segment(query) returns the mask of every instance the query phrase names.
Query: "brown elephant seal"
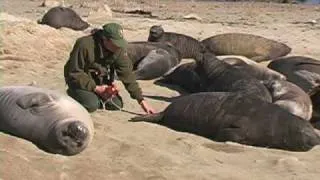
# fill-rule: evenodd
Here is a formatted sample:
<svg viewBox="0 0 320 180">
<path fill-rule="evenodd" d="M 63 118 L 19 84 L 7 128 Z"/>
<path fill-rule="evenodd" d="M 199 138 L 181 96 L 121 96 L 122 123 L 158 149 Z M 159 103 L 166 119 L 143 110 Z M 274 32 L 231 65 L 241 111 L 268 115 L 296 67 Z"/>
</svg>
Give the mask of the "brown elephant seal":
<svg viewBox="0 0 320 180">
<path fill-rule="evenodd" d="M 65 155 L 75 155 L 81 152 L 89 145 L 92 140 L 94 133 L 93 123 L 88 112 L 80 104 L 68 97 L 50 90 L 29 86 L 6 86 L 0 88 L 0 131 L 25 139 L 30 141 L 40 148 L 47 152 Z"/>
<path fill-rule="evenodd" d="M 216 141 L 232 141 L 248 145 L 289 150 L 294 151 L 307 151 L 315 146 L 320 144 L 320 136 L 318 136 L 309 122 L 295 116 L 276 105 L 266 102 L 254 97 L 245 97 L 238 93 L 209 92 L 205 93 L 197 93 L 181 97 L 172 102 L 163 112 L 149 115 L 139 116 L 132 118 L 131 121 L 144 121 L 158 123 L 178 131 L 193 133 Z"/>
<path fill-rule="evenodd" d="M 241 33 L 227 33 L 223 34 L 219 34 L 205 39 L 200 42 L 209 50 L 217 56 L 222 55 L 239 55 L 244 56 L 258 62 L 264 61 L 277 58 L 286 55 L 291 52 L 291 48 L 286 45 L 286 44 L 260 36 L 256 35 Z"/>
<path fill-rule="evenodd" d="M 70 8 L 69 8 L 58 6 L 59 7 L 54 7 L 49 10 L 43 17 L 42 20 L 38 21 L 39 24 L 45 24 L 49 26 L 53 27 L 57 29 L 64 27 L 69 28 L 75 30 L 83 30 L 89 27 L 90 26 L 88 23 L 81 19 L 81 18 L 75 11 Z"/>
<path fill-rule="evenodd" d="M 312 102 L 308 94 L 304 92 L 301 88 L 294 84 L 290 82 L 283 80 L 266 80 L 268 81 L 263 81 L 263 83 L 267 88 L 270 92 L 273 100 L 273 103 L 278 105 L 289 112 L 306 120 L 310 120 L 312 116 Z"/>
<path fill-rule="evenodd" d="M 182 34 L 171 32 L 165 32 L 162 26 L 156 25 L 155 25 L 150 28 L 149 33 L 148 41 L 153 42 L 167 42 L 173 45 L 181 54 L 182 58 L 191 58 L 195 59 L 197 55 L 197 53 L 201 51 L 203 48 L 202 44 L 196 39 L 190 36 Z"/>
</svg>

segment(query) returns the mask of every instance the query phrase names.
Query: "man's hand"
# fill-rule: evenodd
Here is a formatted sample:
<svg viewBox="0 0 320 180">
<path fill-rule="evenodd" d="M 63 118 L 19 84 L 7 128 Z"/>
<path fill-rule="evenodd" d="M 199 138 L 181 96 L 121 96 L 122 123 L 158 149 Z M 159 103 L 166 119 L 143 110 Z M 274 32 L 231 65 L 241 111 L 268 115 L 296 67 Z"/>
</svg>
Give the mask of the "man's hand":
<svg viewBox="0 0 320 180">
<path fill-rule="evenodd" d="M 151 114 L 155 113 L 155 111 L 150 105 L 149 106 L 145 100 L 143 100 L 138 104 L 140 104 L 142 108 L 147 114 Z"/>
<path fill-rule="evenodd" d="M 105 85 L 97 85 L 94 90 L 96 94 L 97 94 L 101 96 L 104 94 L 107 86 Z"/>
</svg>

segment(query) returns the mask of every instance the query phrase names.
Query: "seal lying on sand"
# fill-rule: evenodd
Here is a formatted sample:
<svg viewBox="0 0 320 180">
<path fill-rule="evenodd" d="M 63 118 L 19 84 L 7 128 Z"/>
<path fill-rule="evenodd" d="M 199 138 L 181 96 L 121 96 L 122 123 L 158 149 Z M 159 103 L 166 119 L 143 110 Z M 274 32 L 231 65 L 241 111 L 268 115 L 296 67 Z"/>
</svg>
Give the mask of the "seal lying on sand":
<svg viewBox="0 0 320 180">
<path fill-rule="evenodd" d="M 131 60 L 134 66 L 135 73 L 136 75 L 136 79 L 143 80 L 147 80 L 156 78 L 162 76 L 172 68 L 179 64 L 181 57 L 179 51 L 170 44 L 166 43 L 139 42 L 129 42 L 127 50 L 128 56 Z"/>
<path fill-rule="evenodd" d="M 75 30 L 83 30 L 89 27 L 89 24 L 83 20 L 81 18 L 76 12 L 69 8 L 62 7 L 58 6 L 60 7 L 54 7 L 49 10 L 43 17 L 42 20 L 39 21 L 39 24 L 45 24 L 49 26 L 53 27 L 57 29 L 64 27 L 69 28 Z"/>
<path fill-rule="evenodd" d="M 309 94 L 310 93 L 312 93 L 314 88 L 318 87 L 320 84 L 320 61 L 318 60 L 307 57 L 299 56 L 289 56 L 291 57 L 286 57 L 275 59 L 274 61 L 270 62 L 268 66 L 269 68 L 274 70 L 283 74 L 287 77 L 287 80 L 297 85 Z"/>
<path fill-rule="evenodd" d="M 193 37 L 182 34 L 180 34 L 172 32 L 164 32 L 164 30 L 161 26 L 157 25 L 155 25 L 150 28 L 149 33 L 148 41 L 153 42 L 168 42 L 178 49 L 181 54 L 182 58 L 191 58 L 195 59 L 197 55 L 203 48 L 202 44 L 197 40 Z"/>
<path fill-rule="evenodd" d="M 261 100 L 253 97 L 244 97 L 238 93 L 224 93 L 210 92 L 208 93 L 199 93 L 193 94 L 179 98 L 172 103 L 162 112 L 150 115 L 139 116 L 131 119 L 131 121 L 145 121 L 157 123 L 164 125 L 175 130 L 192 133 L 218 141 L 232 141 L 248 145 L 275 148 L 296 151 L 307 151 L 316 145 L 320 144 L 320 138 L 315 132 L 310 123 L 280 108 L 276 105 Z"/>
<path fill-rule="evenodd" d="M 219 56 L 217 58 L 225 62 L 242 71 L 247 73 L 253 77 L 254 77 L 259 80 L 275 80 L 279 79 L 284 80 L 287 78 L 284 75 L 265 66 L 245 57 L 239 56 Z"/>
<path fill-rule="evenodd" d="M 290 82 L 283 80 L 270 80 L 266 81 L 263 81 L 263 84 L 267 87 L 271 94 L 273 99 L 273 103 L 278 105 L 282 108 L 293 114 L 302 118 L 306 120 L 310 120 L 312 115 L 312 103 L 310 98 L 309 95 L 304 92 L 301 88 L 294 84 Z"/>
<path fill-rule="evenodd" d="M 60 95 L 52 91 L 40 88 L 28 86 L 8 86 L 0 88 L 0 131 L 28 140 L 32 142 L 40 148 L 48 152 L 66 155 L 74 155 L 80 153 L 89 145 L 92 140 L 94 132 L 93 124 L 89 114 L 82 106 L 72 99 L 66 96 Z"/>
<path fill-rule="evenodd" d="M 214 92 L 236 92 L 240 93 L 244 96 L 257 97 L 267 102 L 272 102 L 271 96 L 269 92 L 264 85 L 260 83 L 257 79 L 239 70 L 224 62 L 217 59 L 213 54 L 209 52 L 201 53 L 197 56 L 197 66 L 195 70 L 200 77 L 200 79 L 204 82 L 205 86 L 205 91 Z"/>
<path fill-rule="evenodd" d="M 195 71 L 196 67 L 197 66 L 195 62 L 190 62 L 192 63 L 187 63 L 180 65 L 169 73 L 167 74 L 161 79 L 156 82 L 167 84 L 173 84 L 178 85 L 189 92 L 193 93 L 202 91 L 204 84 L 199 76 Z M 240 71 L 249 75 L 259 80 L 268 80 L 285 79 L 285 76 L 279 73 L 264 66 L 244 57 L 239 58 L 233 57 L 227 57 L 219 56 L 218 59 L 229 64 L 233 67 L 240 70 Z"/>
<path fill-rule="evenodd" d="M 222 55 L 241 55 L 249 58 L 257 62 L 273 59 L 286 55 L 291 52 L 291 48 L 286 45 L 287 44 L 282 43 L 256 35 L 240 33 L 224 33 L 226 34 L 221 34 L 210 37 L 203 40 L 201 42 L 205 47 L 217 56 Z"/>
</svg>

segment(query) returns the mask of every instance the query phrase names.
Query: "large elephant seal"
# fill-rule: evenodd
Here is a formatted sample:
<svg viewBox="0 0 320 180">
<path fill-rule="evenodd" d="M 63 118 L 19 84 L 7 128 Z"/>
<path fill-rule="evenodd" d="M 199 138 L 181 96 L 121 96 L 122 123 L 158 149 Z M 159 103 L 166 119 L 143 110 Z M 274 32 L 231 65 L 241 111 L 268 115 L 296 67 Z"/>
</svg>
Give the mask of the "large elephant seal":
<svg viewBox="0 0 320 180">
<path fill-rule="evenodd" d="M 284 75 L 265 66 L 254 61 L 243 56 L 217 56 L 217 58 L 225 62 L 242 71 L 247 73 L 253 77 L 254 77 L 259 80 L 277 80 L 277 79 L 281 80 L 285 80 L 286 78 Z"/>
<path fill-rule="evenodd" d="M 263 81 L 264 85 L 267 87 L 271 94 L 272 95 L 273 103 L 278 105 L 289 112 L 306 120 L 310 120 L 312 115 L 312 103 L 310 98 L 309 95 L 304 92 L 301 88 L 294 84 L 290 82 L 283 80 L 266 80 L 268 81 Z"/>
<path fill-rule="evenodd" d="M 204 87 L 204 83 L 199 76 L 195 71 L 197 65 L 194 61 L 189 63 L 182 64 L 165 75 L 160 79 L 156 81 L 164 84 L 170 84 L 177 85 L 181 87 L 185 90 L 192 93 L 197 92 L 203 91 Z M 218 56 L 217 58 L 222 61 L 241 71 L 243 73 L 245 73 L 259 80 L 269 80 L 286 79 L 286 77 L 280 73 L 279 73 L 264 66 L 244 57 L 226 56 Z"/>
<path fill-rule="evenodd" d="M 203 40 L 201 42 L 205 47 L 217 56 L 222 55 L 241 55 L 258 62 L 264 61 L 277 58 L 286 55 L 291 52 L 291 48 L 286 45 L 286 44 L 269 39 L 259 36 L 250 34 L 240 33 L 224 33 L 226 34 L 221 34 L 210 37 Z"/>
<path fill-rule="evenodd" d="M 204 82 L 202 80 L 195 70 L 197 65 L 194 61 L 189 63 L 185 63 L 180 65 L 174 69 L 169 73 L 163 76 L 163 77 L 156 81 L 156 84 L 167 84 L 176 85 L 180 87 L 184 90 L 190 93 L 194 93 L 203 91 L 205 88 Z"/>
<path fill-rule="evenodd" d="M 271 95 L 264 85 L 260 83 L 260 81 L 253 77 L 239 70 L 224 62 L 217 59 L 215 55 L 209 52 L 200 53 L 197 57 L 197 64 L 196 71 L 197 73 L 203 81 L 205 87 L 205 91 L 214 92 L 236 92 L 240 93 L 244 96 L 257 97 L 265 101 L 270 102 L 272 101 Z"/>
<path fill-rule="evenodd" d="M 203 48 L 202 44 L 196 39 L 190 36 L 182 34 L 171 32 L 165 32 L 162 27 L 163 26 L 155 25 L 150 28 L 149 33 L 148 41 L 153 42 L 166 42 L 170 43 L 175 47 L 178 49 L 181 54 L 182 58 L 191 58 L 195 59 L 197 55 Z"/>
<path fill-rule="evenodd" d="M 66 155 L 74 155 L 83 151 L 89 144 L 92 140 L 94 132 L 93 124 L 89 114 L 81 105 L 69 97 L 61 95 L 53 91 L 30 86 L 8 86 L 0 88 L 0 131 L 28 140 L 32 142 L 40 148 L 48 152 Z"/>
<path fill-rule="evenodd" d="M 39 24 L 45 24 L 55 28 L 58 29 L 62 27 L 71 28 L 69 29 L 78 30 L 83 30 L 89 27 L 90 26 L 88 23 L 81 19 L 81 17 L 73 10 L 69 8 L 63 7 L 57 6 L 59 7 L 54 7 L 49 10 L 43 17 L 42 20 L 39 21 Z"/>
<path fill-rule="evenodd" d="M 162 112 L 156 114 L 140 116 L 131 119 L 131 121 L 145 121 L 158 123 L 178 131 L 188 132 L 203 136 L 216 141 L 232 141 L 249 145 L 289 150 L 294 151 L 307 151 L 316 145 L 320 144 L 320 138 L 315 132 L 310 123 L 286 111 L 271 103 L 266 102 L 254 97 L 244 97 L 238 93 L 223 93 L 212 92 L 208 93 L 198 93 L 178 98 L 174 101 Z"/>
<path fill-rule="evenodd" d="M 301 56 L 292 56 L 288 57 L 284 57 L 276 59 L 275 60 L 270 62 L 268 66 L 269 68 L 274 70 L 283 74 L 287 77 L 287 80 L 297 85 L 301 88 L 306 92 L 308 93 L 312 93 L 314 88 L 317 88 L 320 84 L 320 61 L 312 58 Z"/>
<path fill-rule="evenodd" d="M 160 43 L 146 42 L 138 41 L 136 42 L 129 42 L 127 49 L 128 56 L 131 60 L 134 66 L 134 70 L 136 75 L 136 79 L 141 80 L 148 80 L 156 78 L 161 76 L 168 72 L 172 68 L 179 64 L 181 60 L 180 52 L 174 47 L 170 44 L 166 43 Z"/>
</svg>

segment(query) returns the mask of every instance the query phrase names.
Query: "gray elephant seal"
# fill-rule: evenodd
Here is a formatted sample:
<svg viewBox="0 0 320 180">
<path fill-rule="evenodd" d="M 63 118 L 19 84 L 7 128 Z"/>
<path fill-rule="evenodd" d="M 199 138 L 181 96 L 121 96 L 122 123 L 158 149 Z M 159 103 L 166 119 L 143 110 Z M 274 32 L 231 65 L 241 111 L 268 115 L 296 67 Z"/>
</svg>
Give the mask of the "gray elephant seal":
<svg viewBox="0 0 320 180">
<path fill-rule="evenodd" d="M 309 95 L 304 92 L 301 88 L 294 84 L 290 82 L 282 80 L 269 80 L 267 81 L 263 81 L 263 83 L 269 90 L 271 94 L 273 99 L 273 103 L 278 105 L 289 112 L 306 120 L 310 120 L 312 115 L 312 103 L 310 98 Z"/>
<path fill-rule="evenodd" d="M 286 44 L 269 39 L 259 36 L 250 34 L 240 33 L 224 33 L 226 34 L 221 34 L 210 37 L 203 40 L 201 42 L 205 47 L 217 56 L 222 55 L 239 55 L 247 57 L 255 61 L 259 62 L 277 58 L 286 55 L 291 52 L 291 48 L 286 45 Z"/>
<path fill-rule="evenodd" d="M 169 52 L 163 49 L 154 49 L 156 50 L 151 50 L 148 54 L 138 65 L 135 71 L 136 79 L 141 80 L 149 80 L 160 77 L 166 73 L 172 68 L 179 64 L 180 60 L 173 56 L 169 53 Z"/>
<path fill-rule="evenodd" d="M 199 41 L 192 37 L 187 35 L 171 32 L 165 32 L 162 26 L 156 25 L 155 25 L 150 28 L 149 33 L 148 41 L 153 42 L 168 42 L 178 49 L 181 54 L 182 58 L 191 58 L 195 59 L 196 57 L 198 52 L 200 52 L 203 48 L 202 44 Z"/>
<path fill-rule="evenodd" d="M 53 27 L 57 29 L 64 27 L 69 28 L 75 30 L 83 30 L 89 27 L 90 26 L 88 23 L 81 19 L 81 17 L 73 10 L 69 8 L 58 6 L 60 7 L 54 7 L 49 10 L 43 17 L 42 20 L 39 21 L 39 24 L 45 24 L 49 26 Z"/>
<path fill-rule="evenodd" d="M 287 77 L 287 80 L 297 85 L 309 94 L 310 93 L 312 93 L 314 88 L 317 88 L 320 84 L 320 61 L 312 58 L 301 56 L 290 56 L 288 57 L 284 57 L 276 59 L 275 60 L 270 62 L 268 66 L 269 68 L 274 70 L 283 74 Z"/>
<path fill-rule="evenodd" d="M 242 71 L 247 73 L 253 77 L 254 77 L 259 80 L 274 80 L 278 79 L 281 80 L 285 80 L 286 78 L 284 75 L 265 66 L 254 61 L 243 56 L 218 56 L 217 58 L 225 62 Z"/>
<path fill-rule="evenodd" d="M 170 84 L 177 85 L 181 87 L 185 90 L 192 93 L 199 92 L 204 90 L 204 83 L 200 77 L 195 71 L 196 67 L 197 66 L 195 62 L 188 63 L 182 64 L 165 75 L 160 79 L 157 82 L 165 84 Z M 269 80 L 286 79 L 286 77 L 280 73 L 270 69 L 247 58 L 238 56 L 219 56 L 218 59 L 226 63 L 239 70 L 243 73 L 245 73 L 259 80 Z"/>
<path fill-rule="evenodd" d="M 172 68 L 179 64 L 181 60 L 180 52 L 174 47 L 171 44 L 165 43 L 141 42 L 129 42 L 127 50 L 128 56 L 131 60 L 134 66 L 134 70 L 136 75 L 136 79 L 141 80 L 148 80 L 156 78 L 161 76 L 168 72 Z"/>
<path fill-rule="evenodd" d="M 244 96 L 257 97 L 267 102 L 272 102 L 271 96 L 269 92 L 264 85 L 260 83 L 257 79 L 239 70 L 224 62 L 217 59 L 216 56 L 209 52 L 200 53 L 197 57 L 197 66 L 195 70 L 200 77 L 203 82 L 205 87 L 205 91 L 212 92 L 235 92 L 240 93 Z"/>
<path fill-rule="evenodd" d="M 69 97 L 61 95 L 55 92 L 40 88 L 28 86 L 8 86 L 0 88 L 0 131 L 25 139 L 30 141 L 45 151 L 65 155 L 74 155 L 80 153 L 89 145 L 92 140 L 94 132 L 93 124 L 89 114 L 81 105 Z"/>
<path fill-rule="evenodd" d="M 217 141 L 232 141 L 248 145 L 282 149 L 294 151 L 307 151 L 316 145 L 320 145 L 320 138 L 316 133 L 310 123 L 286 111 L 271 103 L 266 102 L 254 97 L 244 97 L 238 93 L 199 93 L 193 94 L 179 98 L 174 101 L 162 112 L 156 114 L 140 116 L 131 119 L 131 121 L 145 121 L 158 123 L 178 131 L 193 133 Z"/>
</svg>

